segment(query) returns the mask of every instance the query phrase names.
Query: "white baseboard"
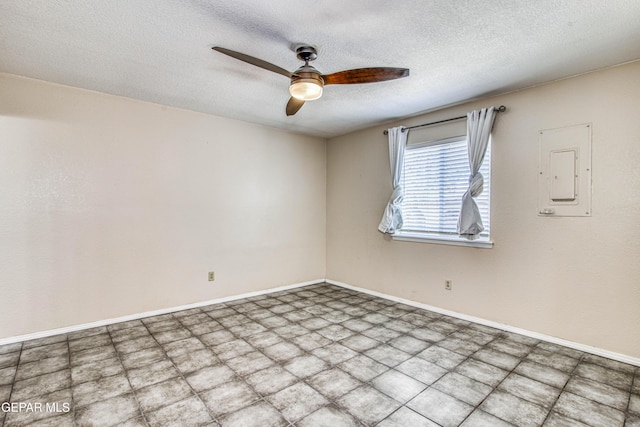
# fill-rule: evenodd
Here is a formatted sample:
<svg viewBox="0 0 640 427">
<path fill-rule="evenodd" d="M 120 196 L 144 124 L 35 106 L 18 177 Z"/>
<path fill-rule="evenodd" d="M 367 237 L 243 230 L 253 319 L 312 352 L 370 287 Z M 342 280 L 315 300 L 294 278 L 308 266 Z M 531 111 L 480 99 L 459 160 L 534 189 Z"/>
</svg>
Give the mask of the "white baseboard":
<svg viewBox="0 0 640 427">
<path fill-rule="evenodd" d="M 563 346 L 621 362 L 636 366 L 640 366 L 640 358 L 630 356 L 614 352 L 559 338 L 503 324 L 480 318 L 459 313 L 452 311 L 405 299 L 336 281 L 328 279 L 325 279 L 326 283 L 342 287 L 375 296 L 419 308 L 494 328 Z"/>
<path fill-rule="evenodd" d="M 48 330 L 17 336 L 5 338 L 0 338 L 0 345 L 11 344 L 24 341 L 84 330 L 102 326 L 159 315 L 215 304 L 227 302 L 250 297 L 268 294 L 325 282 L 324 278 L 316 280 L 278 287 L 211 300 L 173 307 L 140 313 L 114 318 L 60 328 Z"/>
<path fill-rule="evenodd" d="M 402 298 L 328 279 L 319 279 L 310 281 L 226 297 L 179 306 L 140 313 L 82 324 L 0 339 L 0 345 L 9 344 L 73 332 L 159 315 L 226 302 L 298 288 L 325 282 L 334 285 L 423 309 L 449 316 L 544 341 L 640 367 L 640 358 L 630 356 L 543 334 L 456 312 Z"/>
</svg>

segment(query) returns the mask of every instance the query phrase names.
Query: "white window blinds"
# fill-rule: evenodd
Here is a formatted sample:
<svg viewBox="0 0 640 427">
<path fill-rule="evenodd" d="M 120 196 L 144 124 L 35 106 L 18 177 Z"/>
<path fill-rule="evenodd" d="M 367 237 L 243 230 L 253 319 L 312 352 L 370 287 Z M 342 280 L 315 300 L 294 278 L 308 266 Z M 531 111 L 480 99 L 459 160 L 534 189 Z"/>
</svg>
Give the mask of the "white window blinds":
<svg viewBox="0 0 640 427">
<path fill-rule="evenodd" d="M 403 175 L 404 199 L 402 204 L 403 224 L 401 231 L 447 235 L 457 235 L 457 223 L 460 210 L 462 196 L 467 189 L 470 171 L 465 137 L 457 137 L 430 143 L 410 145 L 406 147 Z M 480 236 L 488 236 L 490 227 L 490 180 L 491 144 L 490 142 L 480 171 L 484 177 L 484 190 L 476 199 L 485 229 Z"/>
</svg>

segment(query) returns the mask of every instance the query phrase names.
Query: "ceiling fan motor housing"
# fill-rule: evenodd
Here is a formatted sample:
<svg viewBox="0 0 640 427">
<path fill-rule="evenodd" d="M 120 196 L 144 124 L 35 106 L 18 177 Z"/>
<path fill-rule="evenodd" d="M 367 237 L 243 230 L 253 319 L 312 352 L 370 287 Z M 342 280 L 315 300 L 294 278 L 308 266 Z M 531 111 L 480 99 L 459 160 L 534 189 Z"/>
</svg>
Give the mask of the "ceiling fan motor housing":
<svg viewBox="0 0 640 427">
<path fill-rule="evenodd" d="M 310 79 L 315 81 L 317 85 L 324 86 L 324 81 L 320 74 L 317 70 L 312 71 L 297 71 L 292 75 L 291 82 L 292 84 L 299 81 L 303 79 L 308 80 Z"/>
</svg>

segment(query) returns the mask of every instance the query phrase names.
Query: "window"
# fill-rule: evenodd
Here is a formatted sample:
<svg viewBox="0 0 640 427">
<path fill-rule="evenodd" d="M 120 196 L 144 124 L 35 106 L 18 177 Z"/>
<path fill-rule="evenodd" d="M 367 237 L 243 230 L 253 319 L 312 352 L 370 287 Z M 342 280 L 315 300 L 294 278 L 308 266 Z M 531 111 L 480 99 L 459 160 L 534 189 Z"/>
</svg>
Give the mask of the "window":
<svg viewBox="0 0 640 427">
<path fill-rule="evenodd" d="M 490 141 L 480 171 L 484 178 L 484 191 L 475 199 L 479 209 L 485 229 L 476 241 L 458 237 L 457 224 L 462 197 L 468 187 L 469 169 L 466 138 L 463 136 L 430 142 L 408 145 L 405 152 L 405 159 L 402 180 L 405 194 L 402 206 L 403 218 L 403 228 L 393 237 L 406 240 L 417 239 L 445 243 L 487 247 L 492 246 L 489 239 L 490 223 L 490 191 L 491 145 Z"/>
</svg>

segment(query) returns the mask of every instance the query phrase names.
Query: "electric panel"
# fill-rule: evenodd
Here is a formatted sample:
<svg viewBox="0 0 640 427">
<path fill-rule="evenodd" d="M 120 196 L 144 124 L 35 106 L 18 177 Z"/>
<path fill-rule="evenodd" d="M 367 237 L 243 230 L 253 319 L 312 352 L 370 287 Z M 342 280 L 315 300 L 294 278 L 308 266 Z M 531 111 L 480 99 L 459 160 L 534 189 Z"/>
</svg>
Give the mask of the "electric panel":
<svg viewBox="0 0 640 427">
<path fill-rule="evenodd" d="M 555 129 L 543 130 L 539 132 L 539 177 L 538 216 L 591 216 L 591 124 L 582 124 Z"/>
</svg>

